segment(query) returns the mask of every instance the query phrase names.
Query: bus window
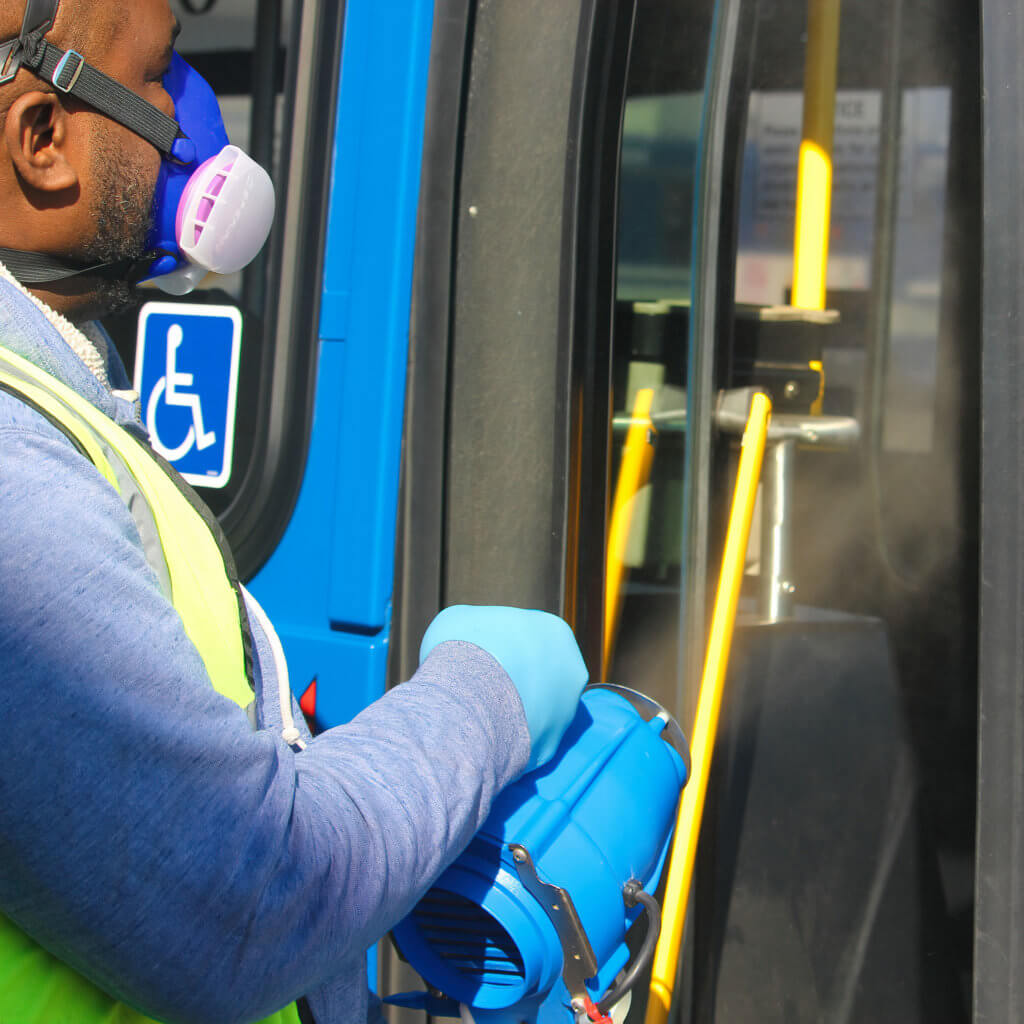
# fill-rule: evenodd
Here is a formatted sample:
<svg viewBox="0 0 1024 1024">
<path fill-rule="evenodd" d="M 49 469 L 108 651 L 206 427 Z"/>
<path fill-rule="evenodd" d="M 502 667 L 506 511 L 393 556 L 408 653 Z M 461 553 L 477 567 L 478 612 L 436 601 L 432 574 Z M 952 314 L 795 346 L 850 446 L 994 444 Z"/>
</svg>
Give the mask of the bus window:
<svg viewBox="0 0 1024 1024">
<path fill-rule="evenodd" d="M 294 8 L 293 0 L 256 5 L 229 0 L 177 0 L 171 6 L 182 28 L 175 48 L 212 86 L 220 104 L 229 141 L 245 150 L 270 171 L 277 184 L 282 180 L 273 155 L 279 151 L 284 77 L 284 51 L 279 40 L 287 39 Z M 258 377 L 265 332 L 262 279 L 267 269 L 267 247 L 244 272 L 225 276 L 210 273 L 184 301 L 199 304 L 225 304 L 239 307 L 243 318 L 239 370 L 238 416 L 235 426 L 233 462 L 225 486 L 202 489 L 205 499 L 217 513 L 225 510 L 236 492 L 252 450 L 255 404 L 250 398 L 258 388 Z M 105 322 L 125 360 L 130 376 L 134 371 L 138 314 L 133 311 Z M 256 57 L 257 22 L 265 21 L 274 41 L 273 50 Z M 165 302 L 172 298 L 153 288 L 146 299 Z M 254 77 L 253 65 L 262 65 L 269 56 L 268 72 Z"/>
<path fill-rule="evenodd" d="M 295 0 L 283 0 L 261 5 L 244 2 L 179 0 L 175 12 L 182 27 L 176 48 L 214 88 L 223 113 L 229 139 L 270 170 L 277 183 L 283 180 L 279 168 L 286 50 L 283 41 L 290 39 L 296 4 Z M 202 284 L 203 290 L 225 292 L 248 305 L 255 305 L 263 293 L 259 280 L 266 261 L 264 256 L 255 268 L 245 270 L 245 286 L 242 273 L 224 278 L 214 275 Z M 245 301 L 243 290 L 250 291 Z"/>
<path fill-rule="evenodd" d="M 178 300 L 151 286 L 143 286 L 148 301 L 230 306 L 240 311 L 241 329 L 233 451 L 225 478 L 210 486 L 195 483 L 203 498 L 222 521 L 244 577 L 250 577 L 272 551 L 290 515 L 299 488 L 307 443 L 327 201 L 330 149 L 323 146 L 323 124 L 330 119 L 336 94 L 343 17 L 341 0 L 172 0 L 171 6 L 182 27 L 176 49 L 213 86 L 222 111 L 229 141 L 241 147 L 270 172 L 276 188 L 276 215 L 270 239 L 258 257 L 240 273 L 224 276 L 209 274 L 190 295 Z M 134 366 L 140 312 L 134 311 L 104 320 L 131 376 Z M 270 416 L 271 394 L 280 396 L 286 416 Z M 289 205 L 289 196 L 300 194 L 306 203 Z"/>
</svg>

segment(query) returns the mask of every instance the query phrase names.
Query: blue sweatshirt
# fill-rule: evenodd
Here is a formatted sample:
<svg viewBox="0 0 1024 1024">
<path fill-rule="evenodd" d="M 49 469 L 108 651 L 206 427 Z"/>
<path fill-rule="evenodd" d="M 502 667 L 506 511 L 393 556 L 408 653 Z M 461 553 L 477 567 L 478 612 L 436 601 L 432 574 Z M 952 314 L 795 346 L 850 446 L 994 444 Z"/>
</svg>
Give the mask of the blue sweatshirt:
<svg viewBox="0 0 1024 1024">
<path fill-rule="evenodd" d="M 218 1024 L 253 1021 L 306 994 L 318 1024 L 367 1020 L 366 948 L 400 920 L 478 830 L 497 792 L 524 769 L 531 744 L 521 702 L 507 675 L 492 657 L 471 644 L 442 643 L 414 676 L 344 726 L 327 731 L 297 753 L 280 739 L 277 685 L 266 637 L 256 630 L 258 732 L 243 710 L 213 690 L 203 664 L 148 566 L 132 519 L 118 495 L 59 431 L 18 400 L 0 391 L 0 719 L 7 735 L 0 747 L 0 910 L 40 943 L 113 995 L 162 1020 Z M 63 381 L 117 422 L 140 434 L 134 404 L 104 388 L 35 305 L 0 277 L 0 342 Z M 130 387 L 116 354 L 107 369 L 114 388 Z"/>
</svg>

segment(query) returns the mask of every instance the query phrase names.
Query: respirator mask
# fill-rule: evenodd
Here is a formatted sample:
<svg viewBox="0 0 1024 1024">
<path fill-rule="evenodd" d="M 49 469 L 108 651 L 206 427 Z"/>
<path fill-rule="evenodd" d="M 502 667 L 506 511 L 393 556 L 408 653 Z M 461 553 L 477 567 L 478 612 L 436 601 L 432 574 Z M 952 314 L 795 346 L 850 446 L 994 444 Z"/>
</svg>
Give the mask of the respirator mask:
<svg viewBox="0 0 1024 1024">
<path fill-rule="evenodd" d="M 135 132 L 158 150 L 162 158 L 152 209 L 153 226 L 146 241 L 146 251 L 141 259 L 99 264 L 78 263 L 53 256 L 0 248 L 0 259 L 24 285 L 52 283 L 81 275 L 114 277 L 136 283 L 150 279 L 164 291 L 177 295 L 187 294 L 210 271 L 226 275 L 244 268 L 258 253 L 268 236 L 276 204 L 270 175 L 239 148 L 229 144 L 216 96 L 206 81 L 175 52 L 162 84 L 175 104 L 175 119 L 85 61 L 80 53 L 54 46 L 43 38 L 52 27 L 60 0 L 29 0 L 19 37 L 0 43 L 0 86 L 23 68 Z"/>
</svg>

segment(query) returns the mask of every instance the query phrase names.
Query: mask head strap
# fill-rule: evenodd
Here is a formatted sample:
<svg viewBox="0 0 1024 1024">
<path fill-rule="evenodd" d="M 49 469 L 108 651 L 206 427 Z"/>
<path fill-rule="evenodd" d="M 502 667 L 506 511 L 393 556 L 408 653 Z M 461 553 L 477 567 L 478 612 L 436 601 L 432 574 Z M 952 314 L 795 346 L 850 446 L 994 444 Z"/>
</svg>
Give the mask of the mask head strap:
<svg viewBox="0 0 1024 1024">
<path fill-rule="evenodd" d="M 12 79 L 21 67 L 28 69 L 62 93 L 69 94 L 128 128 L 152 144 L 164 157 L 189 165 L 195 158 L 195 147 L 181 131 L 177 122 L 132 91 L 86 62 L 82 55 L 73 50 L 64 51 L 43 38 L 53 25 L 60 0 L 28 0 L 21 31 L 18 38 L 0 42 L 0 85 Z"/>
<path fill-rule="evenodd" d="M 85 61 L 82 55 L 73 50 L 64 51 L 43 39 L 53 26 L 60 0 L 28 0 L 19 37 L 0 42 L 0 86 L 14 78 L 23 67 L 50 84 L 59 92 L 69 94 L 128 128 L 149 142 L 170 162 L 189 166 L 196 161 L 195 145 L 180 129 L 179 124 L 156 107 Z M 81 276 L 114 278 L 136 283 L 149 275 L 154 259 L 167 254 L 160 248 L 148 253 L 141 259 L 99 264 L 85 264 L 45 254 L 30 253 L 3 247 L 0 251 L 0 259 L 23 285 L 45 284 Z"/>
<path fill-rule="evenodd" d="M 96 277 L 125 281 L 136 285 L 150 275 L 154 259 L 164 255 L 175 255 L 161 250 L 148 253 L 138 260 L 128 258 L 115 262 L 93 264 L 64 259 L 53 255 L 27 252 L 0 246 L 0 261 L 20 283 L 27 286 L 60 282 L 79 277 Z"/>
<path fill-rule="evenodd" d="M 0 43 L 0 85 L 4 84 L 16 75 L 21 66 L 23 56 L 27 49 L 34 50 L 39 40 L 53 27 L 59 0 L 28 0 L 21 29 L 18 37 Z"/>
</svg>

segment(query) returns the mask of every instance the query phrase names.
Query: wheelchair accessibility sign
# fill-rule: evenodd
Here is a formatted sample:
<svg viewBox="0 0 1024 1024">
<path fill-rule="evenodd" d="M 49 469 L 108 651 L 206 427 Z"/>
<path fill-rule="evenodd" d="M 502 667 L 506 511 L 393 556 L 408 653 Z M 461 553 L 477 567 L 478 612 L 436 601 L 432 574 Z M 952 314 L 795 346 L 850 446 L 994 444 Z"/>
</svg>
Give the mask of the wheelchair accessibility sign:
<svg viewBox="0 0 1024 1024">
<path fill-rule="evenodd" d="M 241 335 L 241 314 L 236 307 L 163 302 L 151 302 L 143 306 L 139 316 L 134 385 L 140 396 L 143 423 L 149 431 L 151 446 L 178 470 L 189 483 L 207 487 L 223 487 L 230 477 L 234 435 L 236 397 Z"/>
</svg>

